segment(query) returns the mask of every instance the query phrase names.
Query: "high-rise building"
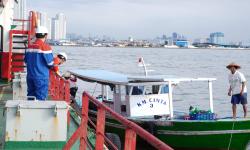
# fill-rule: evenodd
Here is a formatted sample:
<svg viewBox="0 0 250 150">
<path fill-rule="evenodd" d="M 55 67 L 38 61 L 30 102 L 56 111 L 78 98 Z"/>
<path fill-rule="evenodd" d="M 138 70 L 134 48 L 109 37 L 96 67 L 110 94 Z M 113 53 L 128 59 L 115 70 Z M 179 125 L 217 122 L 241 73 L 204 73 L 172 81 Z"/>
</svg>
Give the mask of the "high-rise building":
<svg viewBox="0 0 250 150">
<path fill-rule="evenodd" d="M 48 23 L 47 22 L 48 17 L 47 13 L 43 12 L 39 13 L 39 16 L 38 17 L 40 21 L 40 25 L 43 26 L 45 26 L 46 27 Z"/>
<path fill-rule="evenodd" d="M 167 37 L 164 33 L 162 36 L 163 41 L 164 40 L 168 39 L 167 38 Z"/>
<path fill-rule="evenodd" d="M 46 38 L 51 39 L 51 20 L 48 16 L 47 13 L 43 12 L 39 12 L 38 15 L 38 25 L 45 26 L 48 30 L 48 37 Z"/>
<path fill-rule="evenodd" d="M 178 39 L 178 35 L 175 31 L 174 33 L 173 31 L 172 36 L 173 41 L 176 41 Z"/>
<path fill-rule="evenodd" d="M 55 18 L 52 18 L 51 29 L 51 33 L 52 31 L 51 37 L 53 40 L 57 40 L 66 39 L 66 18 L 64 14 L 60 13 L 58 14 L 57 14 Z"/>
<path fill-rule="evenodd" d="M 172 33 L 172 38 L 174 42 L 180 40 L 187 40 L 185 36 L 177 33 L 175 32 Z"/>
<path fill-rule="evenodd" d="M 47 20 L 47 25 L 46 26 L 48 30 L 48 34 L 49 33 L 47 37 L 48 39 L 52 39 L 52 28 L 51 30 L 52 26 L 52 22 L 50 17 L 48 17 Z"/>
<path fill-rule="evenodd" d="M 27 5 L 26 0 L 18 0 L 18 3 L 15 3 L 14 6 L 14 19 L 27 19 L 28 14 L 27 13 Z"/>
<path fill-rule="evenodd" d="M 66 18 L 64 14 L 60 13 L 61 14 L 57 14 L 57 18 L 59 22 L 59 37 L 62 39 L 66 39 Z"/>
<path fill-rule="evenodd" d="M 56 18 L 52 18 L 51 23 L 51 38 L 54 40 L 58 40 L 59 38 L 59 32 L 58 27 L 59 25 L 57 24 L 59 24 L 57 19 Z"/>
<path fill-rule="evenodd" d="M 214 44 L 223 44 L 224 40 L 224 33 L 220 32 L 213 32 L 215 33 L 211 33 L 210 36 L 210 42 Z"/>
</svg>

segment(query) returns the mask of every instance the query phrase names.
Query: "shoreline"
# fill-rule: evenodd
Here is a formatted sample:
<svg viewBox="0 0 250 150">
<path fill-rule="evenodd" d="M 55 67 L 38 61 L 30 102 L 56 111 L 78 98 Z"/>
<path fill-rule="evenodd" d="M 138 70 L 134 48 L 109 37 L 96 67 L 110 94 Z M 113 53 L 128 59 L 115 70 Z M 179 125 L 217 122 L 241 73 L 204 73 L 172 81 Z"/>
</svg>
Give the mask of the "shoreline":
<svg viewBox="0 0 250 150">
<path fill-rule="evenodd" d="M 181 49 L 179 50 L 183 49 L 188 50 L 186 49 L 194 50 L 198 49 L 196 50 L 250 50 L 250 48 L 174 48 L 158 47 L 115 47 L 99 46 L 90 46 L 74 45 L 50 45 L 53 47 L 84 47 L 99 48 L 122 48 L 120 49 L 125 48 L 131 48 L 136 49 L 140 48 L 147 49 L 151 48 L 162 49 Z"/>
</svg>

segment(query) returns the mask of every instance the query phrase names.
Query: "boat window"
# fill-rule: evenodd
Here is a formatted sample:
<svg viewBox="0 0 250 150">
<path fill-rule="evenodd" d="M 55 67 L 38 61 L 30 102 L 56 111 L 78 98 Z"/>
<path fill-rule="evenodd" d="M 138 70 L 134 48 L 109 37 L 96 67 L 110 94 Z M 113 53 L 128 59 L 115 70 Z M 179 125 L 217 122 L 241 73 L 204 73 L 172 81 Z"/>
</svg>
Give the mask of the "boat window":
<svg viewBox="0 0 250 150">
<path fill-rule="evenodd" d="M 153 85 L 152 88 L 152 94 L 158 94 L 159 92 L 160 86 L 158 85 Z"/>
<path fill-rule="evenodd" d="M 132 95 L 143 95 L 144 87 L 145 86 L 134 86 L 132 91 Z"/>
<path fill-rule="evenodd" d="M 126 88 L 126 95 L 129 95 L 129 93 L 132 87 L 127 85 Z"/>
<path fill-rule="evenodd" d="M 154 94 L 158 94 L 159 92 L 160 86 L 158 85 L 146 85 L 145 88 L 145 94 L 144 92 L 145 95 Z"/>
<path fill-rule="evenodd" d="M 115 86 L 114 88 L 114 92 L 115 94 L 120 93 L 118 86 Z"/>
<path fill-rule="evenodd" d="M 121 101 L 125 101 L 126 94 L 127 96 L 128 94 L 126 93 L 129 93 L 129 91 L 127 91 L 127 86 L 121 86 Z"/>
<path fill-rule="evenodd" d="M 161 94 L 164 94 L 169 93 L 169 86 L 167 85 L 162 85 L 161 88 Z"/>
</svg>

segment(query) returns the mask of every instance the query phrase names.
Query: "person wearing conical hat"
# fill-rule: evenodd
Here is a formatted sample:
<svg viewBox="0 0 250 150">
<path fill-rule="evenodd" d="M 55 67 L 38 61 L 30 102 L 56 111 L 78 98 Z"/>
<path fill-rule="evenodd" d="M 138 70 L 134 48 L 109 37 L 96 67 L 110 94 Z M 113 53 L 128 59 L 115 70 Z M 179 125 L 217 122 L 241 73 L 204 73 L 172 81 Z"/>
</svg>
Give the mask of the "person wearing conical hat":
<svg viewBox="0 0 250 150">
<path fill-rule="evenodd" d="M 228 92 L 228 96 L 231 96 L 231 100 L 233 115 L 234 120 L 236 117 L 236 104 L 237 104 L 241 103 L 243 107 L 244 114 L 244 118 L 246 118 L 247 114 L 247 95 L 246 80 L 245 76 L 239 71 L 237 70 L 241 68 L 241 66 L 233 62 L 226 66 L 226 68 L 230 70 L 229 79 L 228 77 L 230 86 Z"/>
</svg>

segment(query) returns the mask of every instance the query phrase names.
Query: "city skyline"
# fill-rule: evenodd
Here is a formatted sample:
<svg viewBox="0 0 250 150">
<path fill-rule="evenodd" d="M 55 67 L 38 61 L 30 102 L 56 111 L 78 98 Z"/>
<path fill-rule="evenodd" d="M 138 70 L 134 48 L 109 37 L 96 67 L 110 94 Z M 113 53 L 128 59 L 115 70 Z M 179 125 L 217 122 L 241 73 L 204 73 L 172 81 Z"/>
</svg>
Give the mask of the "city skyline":
<svg viewBox="0 0 250 150">
<path fill-rule="evenodd" d="M 59 13 L 54 16 L 56 17 L 52 17 L 50 16 L 45 12 L 38 12 L 38 17 L 39 23 L 38 23 L 39 25 L 47 27 L 49 33 L 47 38 L 50 39 L 55 40 L 59 40 L 66 39 L 66 18 L 64 14 L 63 13 Z"/>
<path fill-rule="evenodd" d="M 72 0 L 69 8 L 67 1 L 62 0 L 60 1 L 56 0 L 52 1 L 45 0 L 35 2 L 27 1 L 28 9 L 33 10 L 44 11 L 51 15 L 62 12 L 66 15 L 67 21 L 67 29 L 68 33 L 77 33 L 87 37 L 89 34 L 94 35 L 105 35 L 120 39 L 127 39 L 127 37 L 131 36 L 135 38 L 150 38 L 165 34 L 169 37 L 173 32 L 177 32 L 187 36 L 188 39 L 192 39 L 208 37 L 211 32 L 224 32 L 226 41 L 239 41 L 250 42 L 249 32 L 250 34 L 250 20 L 246 19 L 246 15 L 250 13 L 248 8 L 250 1 L 244 0 L 239 1 L 229 0 L 202 0 L 187 0 L 189 1 L 179 0 L 172 1 L 170 0 L 157 0 L 153 2 L 148 0 L 139 0 L 135 2 L 131 0 L 94 0 L 90 1 L 82 0 Z"/>
</svg>

